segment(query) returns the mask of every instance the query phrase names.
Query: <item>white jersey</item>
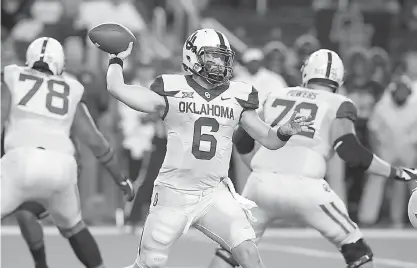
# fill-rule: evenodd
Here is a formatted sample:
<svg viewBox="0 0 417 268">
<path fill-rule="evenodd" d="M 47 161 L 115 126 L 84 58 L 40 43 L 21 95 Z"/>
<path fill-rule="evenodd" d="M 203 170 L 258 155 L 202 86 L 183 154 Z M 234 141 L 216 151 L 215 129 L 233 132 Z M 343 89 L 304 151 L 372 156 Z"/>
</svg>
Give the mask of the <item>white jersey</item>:
<svg viewBox="0 0 417 268">
<path fill-rule="evenodd" d="M 186 190 L 200 190 L 217 185 L 222 178 L 228 177 L 228 172 L 232 149 L 232 136 L 235 128 L 239 122 L 242 112 L 246 109 L 258 109 L 258 92 L 250 85 L 240 82 L 233 82 L 208 90 L 196 83 L 190 75 L 163 75 L 156 78 L 151 86 L 152 90 L 164 97 L 166 102 L 165 113 L 163 117 L 167 130 L 168 137 L 167 150 L 164 162 L 160 170 L 156 183 L 162 184 L 172 188 Z"/>
<path fill-rule="evenodd" d="M 341 95 L 321 90 L 313 90 L 300 87 L 294 87 L 272 92 L 268 97 L 262 107 L 261 116 L 263 115 L 265 122 L 273 126 L 278 125 L 287 121 L 295 110 L 306 116 L 310 115 L 314 121 L 313 128 L 316 130 L 312 133 L 303 132 L 294 136 L 288 141 L 286 145 L 278 150 L 269 150 L 261 146 L 254 156 L 251 162 L 251 168 L 255 171 L 269 171 L 284 174 L 296 175 L 305 177 L 322 179 L 325 175 L 327 161 L 331 158 L 334 153 L 333 146 L 330 135 L 331 124 L 335 118 L 348 118 L 355 122 L 357 115 L 356 106 L 347 98 Z"/>
<path fill-rule="evenodd" d="M 9 65 L 4 68 L 4 81 L 11 93 L 12 102 L 10 106 L 10 112 L 5 132 L 5 151 L 21 147 L 37 148 L 38 147 L 74 155 L 74 147 L 72 142 L 69 137 L 76 110 L 84 91 L 84 87 L 74 78 L 67 75 L 53 75 L 47 74 L 25 67 L 14 65 Z"/>
</svg>

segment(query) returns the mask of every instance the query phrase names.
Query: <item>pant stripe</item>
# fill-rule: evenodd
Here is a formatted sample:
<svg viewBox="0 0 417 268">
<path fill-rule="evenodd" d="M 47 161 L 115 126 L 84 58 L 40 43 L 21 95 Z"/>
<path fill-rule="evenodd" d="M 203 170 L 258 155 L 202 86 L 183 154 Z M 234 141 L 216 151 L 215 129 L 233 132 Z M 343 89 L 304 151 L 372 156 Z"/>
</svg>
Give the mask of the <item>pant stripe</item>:
<svg viewBox="0 0 417 268">
<path fill-rule="evenodd" d="M 326 205 L 320 205 L 321 208 L 326 214 L 328 216 L 337 224 L 343 229 L 346 234 L 349 234 L 349 230 L 333 215 L 331 213 L 325 206 Z"/>
<path fill-rule="evenodd" d="M 335 210 L 351 225 L 353 229 L 356 229 L 356 226 L 355 225 L 349 217 L 349 216 L 342 212 L 334 203 L 335 202 L 331 202 L 330 204 L 334 209 Z"/>
</svg>

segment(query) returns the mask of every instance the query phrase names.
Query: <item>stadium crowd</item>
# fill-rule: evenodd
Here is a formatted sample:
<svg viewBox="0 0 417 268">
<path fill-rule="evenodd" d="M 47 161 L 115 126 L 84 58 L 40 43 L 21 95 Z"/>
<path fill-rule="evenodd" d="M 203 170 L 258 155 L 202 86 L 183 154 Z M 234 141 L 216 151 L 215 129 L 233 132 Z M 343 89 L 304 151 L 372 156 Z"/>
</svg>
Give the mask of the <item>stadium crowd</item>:
<svg viewBox="0 0 417 268">
<path fill-rule="evenodd" d="M 193 20 L 216 13 L 217 9 L 239 9 L 257 19 L 264 17 L 265 8 L 256 1 L 181 1 L 181 5 L 173 7 L 170 1 L 83 0 L 3 0 L 2 5 L 2 32 L 1 61 L 2 67 L 11 63 L 24 64 L 25 52 L 29 43 L 39 36 L 50 36 L 61 42 L 66 50 L 66 72 L 73 74 L 83 83 L 86 89 L 83 98 L 100 130 L 111 142 L 130 177 L 140 184 L 138 197 L 132 207 L 125 206 L 120 192 L 88 149 L 78 145 L 79 183 L 83 211 L 86 221 L 91 224 L 123 223 L 126 219 L 135 225 L 143 220 L 150 202 L 153 181 L 164 158 L 166 140 L 163 124 L 151 116 L 134 111 L 110 96 L 105 89 L 106 55 L 96 50 L 87 37 L 88 30 L 98 24 L 109 21 L 120 23 L 131 29 L 141 42 L 125 69 L 126 83 L 149 85 L 156 76 L 162 73 L 182 72 L 178 57 L 181 47 L 176 41 L 176 36 L 182 41 L 182 35 L 188 35 Z M 356 123 L 356 131 L 362 143 L 392 164 L 411 167 L 417 167 L 417 43 L 411 41 L 410 36 L 417 33 L 417 18 L 405 13 L 413 8 L 407 5 L 413 1 L 367 0 L 365 6 L 356 1 L 299 1 L 281 1 L 281 5 L 269 0 L 269 7 L 281 14 L 289 10 L 310 10 L 313 3 L 315 17 L 309 27 L 289 33 L 282 25 L 275 25 L 259 39 L 247 25 L 228 26 L 228 22 L 220 20 L 234 37 L 232 45 L 237 49 L 239 62 L 234 73 L 234 79 L 253 83 L 260 91 L 272 86 L 276 90 L 286 86 L 298 86 L 301 80 L 300 69 L 306 56 L 321 48 L 335 48 L 345 61 L 346 69 L 345 82 L 341 93 L 352 99 L 358 108 L 359 119 Z M 401 228 L 406 225 L 406 207 L 411 185 L 367 175 L 348 167 L 336 156 L 332 159 L 327 178 L 332 187 L 347 203 L 350 215 L 354 221 L 366 226 L 386 226 Z M 236 154 L 229 173 L 240 191 L 249 172 Z M 390 17 L 390 30 L 380 21 Z M 163 49 L 169 50 L 168 56 L 161 57 Z M 326 14 L 332 9 L 332 16 Z"/>
</svg>

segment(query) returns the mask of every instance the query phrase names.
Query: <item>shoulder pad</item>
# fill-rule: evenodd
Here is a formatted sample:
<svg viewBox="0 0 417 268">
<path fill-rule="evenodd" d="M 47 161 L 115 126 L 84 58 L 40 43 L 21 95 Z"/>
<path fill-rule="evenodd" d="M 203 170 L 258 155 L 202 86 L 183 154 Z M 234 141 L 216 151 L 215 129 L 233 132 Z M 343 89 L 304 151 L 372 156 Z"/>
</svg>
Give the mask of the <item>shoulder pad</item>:
<svg viewBox="0 0 417 268">
<path fill-rule="evenodd" d="M 184 81 L 184 76 L 182 75 L 161 75 L 157 77 L 156 77 L 152 83 L 150 87 L 150 89 L 159 95 L 164 96 L 173 96 L 179 92 L 179 91 L 176 84 L 180 85 L 181 81 Z M 169 87 L 173 87 L 171 91 L 167 86 Z"/>
<path fill-rule="evenodd" d="M 248 110 L 252 109 L 254 110 L 258 109 L 259 105 L 259 100 L 258 91 L 252 86 L 242 82 L 236 82 L 230 81 L 230 85 L 234 87 L 237 87 L 239 90 L 238 94 L 236 94 L 236 99 L 243 109 L 248 109 Z"/>
<path fill-rule="evenodd" d="M 2 72 L 2 83 L 10 84 L 8 85 L 11 86 L 13 76 L 21 69 L 23 69 L 24 68 L 15 64 L 12 64 L 10 65 L 5 66 Z"/>
<path fill-rule="evenodd" d="M 357 109 L 353 102 L 346 98 L 343 99 L 345 100 L 342 100 L 337 110 L 336 114 L 336 118 L 345 118 L 349 119 L 354 122 L 357 120 Z"/>
</svg>

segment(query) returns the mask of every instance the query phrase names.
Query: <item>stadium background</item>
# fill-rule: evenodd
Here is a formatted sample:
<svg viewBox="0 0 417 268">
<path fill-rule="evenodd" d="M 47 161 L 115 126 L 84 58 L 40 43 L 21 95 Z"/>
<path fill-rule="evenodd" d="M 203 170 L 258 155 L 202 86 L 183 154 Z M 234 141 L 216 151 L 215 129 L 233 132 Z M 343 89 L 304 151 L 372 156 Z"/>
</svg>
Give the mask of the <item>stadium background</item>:
<svg viewBox="0 0 417 268">
<path fill-rule="evenodd" d="M 39 36 L 55 37 L 64 45 L 66 53 L 66 71 L 77 76 L 86 87 L 84 99 L 98 127 L 114 146 L 127 174 L 141 185 L 135 205 L 125 205 L 121 194 L 107 173 L 96 161 L 92 154 L 81 144 L 77 143 L 80 170 L 79 181 L 83 213 L 87 223 L 95 226 L 134 225 L 140 225 L 146 213 L 151 194 L 153 181 L 163 160 L 166 140 L 162 123 L 153 121 L 145 115 L 131 110 L 111 97 L 105 89 L 105 74 L 108 57 L 92 45 L 86 36 L 88 30 L 98 24 L 111 21 L 124 24 L 134 32 L 138 39 L 137 45 L 125 68 L 125 76 L 128 83 L 150 84 L 153 78 L 162 73 L 181 72 L 182 46 L 185 39 L 194 29 L 205 27 L 218 29 L 226 34 L 236 52 L 236 67 L 234 73 L 236 77 L 274 87 L 268 83 L 268 77 L 283 79 L 287 85 L 294 86 L 300 83 L 300 67 L 306 55 L 319 48 L 335 49 L 344 59 L 346 67 L 346 81 L 341 93 L 350 97 L 358 107 L 360 117 L 356 125 L 357 134 L 364 144 L 393 164 L 417 167 L 417 1 L 409 0 L 193 0 L 2 0 L 1 67 L 13 63 L 23 64 L 27 45 Z M 346 201 L 351 217 L 363 227 L 394 228 L 400 229 L 409 227 L 406 215 L 406 203 L 412 186 L 366 175 L 356 170 L 348 168 L 337 158 L 332 159 L 327 178 L 334 190 Z M 235 181 L 237 189 L 241 191 L 248 171 L 235 155 L 231 162 L 230 176 Z M 248 71 L 257 62 L 272 72 L 260 78 Z M 15 224 L 12 217 L 2 221 L 3 226 Z M 394 98 L 407 99 L 404 105 L 397 105 Z M 43 224 L 51 225 L 50 219 L 46 219 Z M 300 227 L 286 222 L 287 227 Z"/>
</svg>

